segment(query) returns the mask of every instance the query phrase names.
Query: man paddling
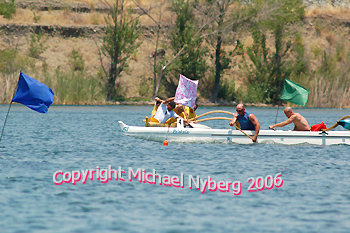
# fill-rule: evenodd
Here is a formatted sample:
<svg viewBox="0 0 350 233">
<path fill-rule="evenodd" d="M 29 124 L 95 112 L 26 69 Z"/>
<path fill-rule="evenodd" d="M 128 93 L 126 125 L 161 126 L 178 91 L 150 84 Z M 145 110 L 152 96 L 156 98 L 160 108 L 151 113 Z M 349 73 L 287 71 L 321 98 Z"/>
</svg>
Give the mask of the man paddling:
<svg viewBox="0 0 350 233">
<path fill-rule="evenodd" d="M 229 124 L 231 126 L 233 126 L 236 122 L 237 121 L 239 122 L 241 130 L 255 130 L 255 133 L 253 137 L 252 138 L 253 142 L 257 142 L 257 138 L 260 130 L 260 125 L 255 115 L 249 112 L 245 111 L 244 105 L 242 104 L 238 104 L 236 108 L 236 112 L 238 113 L 235 113 L 232 120 Z"/>
<path fill-rule="evenodd" d="M 301 114 L 293 112 L 292 108 L 290 107 L 286 107 L 284 110 L 285 116 L 289 118 L 285 121 L 277 124 L 271 125 L 270 124 L 269 129 L 276 130 L 273 128 L 278 127 L 282 127 L 292 123 L 294 123 L 294 131 L 310 131 L 311 129 L 307 121 Z"/>
</svg>

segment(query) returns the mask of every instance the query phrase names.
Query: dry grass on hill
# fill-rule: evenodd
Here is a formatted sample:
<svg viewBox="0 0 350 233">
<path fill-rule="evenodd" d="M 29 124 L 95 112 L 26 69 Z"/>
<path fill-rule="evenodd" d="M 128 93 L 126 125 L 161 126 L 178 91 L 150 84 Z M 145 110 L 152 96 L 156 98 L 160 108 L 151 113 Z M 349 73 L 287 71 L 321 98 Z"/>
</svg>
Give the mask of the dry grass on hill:
<svg viewBox="0 0 350 233">
<path fill-rule="evenodd" d="M 349 19 L 350 17 L 350 10 L 349 8 L 339 7 L 334 7 L 330 5 L 326 5 L 328 6 L 314 6 L 310 7 L 306 13 L 306 17 L 319 17 L 326 16 L 341 19 Z"/>
<path fill-rule="evenodd" d="M 100 3 L 107 2 L 108 4 L 112 4 L 116 2 L 115 0 L 65 0 L 65 2 L 72 3 L 85 3 L 89 5 L 92 9 L 96 4 L 102 4 Z M 142 7 L 152 6 L 156 1 L 154 0 L 136 0 L 137 3 Z M 131 0 L 129 1 L 125 1 L 126 5 L 126 6 L 130 6 L 134 7 L 135 5 Z M 118 1 L 121 2 L 121 0 Z"/>
<path fill-rule="evenodd" d="M 95 39 L 100 47 L 102 43 L 101 35 L 96 35 L 95 38 L 82 38 L 84 37 L 74 38 L 50 37 L 44 34 L 43 39 L 47 48 L 45 52 L 41 54 L 39 59 L 36 59 L 36 69 L 41 69 L 44 62 L 48 64 L 48 69 L 52 74 L 56 68 L 60 66 L 62 71 L 69 71 L 69 56 L 73 49 L 79 51 L 85 61 L 85 69 L 87 73 L 96 76 L 101 64 L 97 46 L 96 47 Z M 75 25 L 80 26 L 101 25 L 105 25 L 105 18 L 108 14 L 96 12 L 86 13 L 72 12 L 67 8 L 60 10 L 39 11 L 27 9 L 22 9 L 18 8 L 16 13 L 10 21 L 0 16 L 0 24 L 35 24 L 35 17 L 37 17 L 37 24 L 63 26 L 70 26 Z M 125 87 L 127 97 L 139 96 L 139 90 L 143 88 L 141 82 L 145 85 L 145 81 L 150 87 L 152 84 L 152 65 L 150 56 L 155 48 L 155 40 L 146 36 L 140 39 L 143 42 L 137 52 L 131 56 L 129 68 L 124 71 L 120 80 L 120 84 Z M 29 53 L 30 33 L 24 32 L 22 36 L 17 36 L 10 33 L 8 35 L 0 34 L 0 48 L 12 48 L 17 45 L 18 50 L 23 54 Z M 165 12 L 169 5 L 165 3 L 167 1 L 139 1 L 141 6 L 150 9 L 150 13 L 158 19 L 160 12 L 162 15 L 162 21 L 168 21 L 169 12 Z M 148 16 L 144 15 L 140 17 L 140 22 L 144 25 L 149 25 L 153 26 L 154 22 Z M 70 3 L 81 2 L 91 5 L 96 4 L 101 4 L 101 1 L 65 1 Z M 108 63 L 107 59 L 104 59 L 104 65 Z M 150 88 L 149 92 L 150 96 L 152 91 Z M 138 17 L 138 15 L 133 15 L 133 17 Z M 134 4 L 130 7 L 136 7 Z"/>
<path fill-rule="evenodd" d="M 38 22 L 38 24 L 53 25 L 103 25 L 106 14 L 104 13 L 95 12 L 94 8 L 98 6 L 107 6 L 106 3 L 112 5 L 116 0 L 66 0 L 60 1 L 58 0 L 54 2 L 46 0 L 37 0 L 25 1 L 22 2 L 36 3 L 40 4 L 40 2 L 54 5 L 56 3 L 62 5 L 62 10 L 57 10 L 39 11 L 30 8 L 24 9 L 17 8 L 17 13 L 10 21 L 0 16 L 0 24 L 10 23 L 19 24 L 30 24 L 35 23 L 34 17 L 35 15 Z M 306 13 L 306 17 L 331 17 L 339 19 L 350 19 L 350 10 L 349 8 L 327 5 L 321 6 L 319 5 L 309 6 Z M 140 6 L 146 10 L 150 10 L 151 13 L 157 21 L 160 12 L 162 15 L 162 22 L 168 22 L 171 18 L 171 14 L 169 10 L 172 2 L 168 0 L 135 0 Z M 71 11 L 70 8 L 78 5 L 79 4 L 87 4 L 91 9 L 91 13 L 80 13 Z M 153 21 L 147 16 L 140 16 L 141 23 L 145 25 L 153 24 Z M 138 8 L 132 0 L 125 0 L 126 6 L 134 9 Z M 17 3 L 23 1 L 16 1 Z M 69 7 L 63 7 L 67 5 Z"/>
<path fill-rule="evenodd" d="M 350 46 L 348 40 L 350 33 L 350 29 L 346 27 L 342 27 L 339 29 L 328 26 L 327 21 L 334 19 L 350 19 L 350 10 L 345 8 L 333 7 L 320 7 L 314 8 L 310 7 L 305 16 L 315 19 L 308 25 L 307 23 L 299 29 L 302 33 L 306 51 L 306 55 L 305 59 L 310 63 L 310 70 L 320 66 L 322 61 L 316 58 L 326 50 L 330 54 L 339 54 L 339 59 L 342 59 L 338 47 L 344 47 L 343 52 Z M 69 55 L 73 49 L 77 50 L 82 54 L 85 61 L 85 68 L 88 74 L 96 75 L 100 66 L 98 51 L 95 41 L 101 46 L 102 40 L 100 35 L 93 38 L 85 38 L 81 37 L 75 38 L 51 37 L 44 35 L 48 49 L 36 60 L 36 67 L 41 68 L 44 61 L 48 64 L 48 68 L 52 73 L 59 66 L 64 70 L 69 71 Z M 131 56 L 129 68 L 124 71 L 120 80 L 120 84 L 126 88 L 126 97 L 132 97 L 145 96 L 148 92 L 150 98 L 152 91 L 153 78 L 152 69 L 152 64 L 150 56 L 153 52 L 155 48 L 155 38 L 150 35 L 145 34 L 141 39 L 143 43 L 135 54 Z M 80 26 L 101 25 L 105 25 L 104 18 L 107 14 L 94 11 L 90 13 L 81 13 L 73 12 L 67 9 L 60 10 L 38 11 L 32 10 L 28 9 L 18 9 L 16 14 L 10 21 L 0 16 L 0 24 L 34 24 L 36 15 L 37 24 L 50 25 L 70 26 L 75 25 Z M 172 21 L 172 15 L 169 10 L 171 1 L 167 0 L 156 1 L 150 0 L 138 0 L 139 4 L 148 10 L 157 21 L 161 12 L 162 23 L 166 23 Z M 14 47 L 18 42 L 18 50 L 22 53 L 28 53 L 30 38 L 30 34 L 26 33 L 21 37 L 16 37 L 10 34 L 0 34 L 0 48 L 5 48 Z M 237 66 L 224 73 L 224 78 L 236 84 L 236 88 L 243 84 L 244 76 Z M 102 2 L 91 0 L 66 0 L 65 2 L 72 4 L 77 3 L 83 3 L 87 4 L 92 8 Z M 140 17 L 140 21 L 143 25 L 154 26 L 154 22 L 148 16 L 144 15 Z M 243 36 L 242 40 L 246 46 L 252 43 L 251 36 Z M 166 41 L 162 38 L 159 48 L 166 46 Z M 173 57 L 168 50 L 165 56 L 169 60 Z M 273 48 L 272 41 L 269 41 L 269 47 Z M 130 4 L 131 8 L 136 8 L 134 4 Z M 111 0 L 106 0 L 110 3 L 115 2 Z M 144 90 L 148 85 L 149 91 Z M 139 92 L 143 88 L 143 95 Z M 138 17 L 135 13 L 134 17 Z M 318 99 L 320 95 L 316 95 Z"/>
<path fill-rule="evenodd" d="M 32 11 L 28 9 L 17 9 L 17 12 L 10 21 L 1 17 L 0 20 L 0 24 L 25 24 L 23 25 L 30 24 L 55 25 L 60 26 L 69 26 L 74 25 L 78 26 L 99 25 L 104 25 L 104 18 L 106 14 L 96 12 L 90 13 L 76 13 L 69 10 L 55 11 Z"/>
<path fill-rule="evenodd" d="M 36 24 L 49 25 L 68 26 L 75 25 L 80 26 L 101 25 L 105 25 L 105 18 L 108 14 L 94 11 L 93 10 L 93 6 L 97 4 L 106 6 L 102 1 L 82 0 L 73 1 L 67 0 L 68 1 L 60 1 L 68 4 L 72 7 L 74 7 L 74 3 L 87 3 L 92 9 L 91 13 L 84 13 L 71 11 L 70 7 L 62 7 L 62 10 L 53 10 L 43 11 L 33 10 L 29 8 L 24 9 L 18 8 L 16 13 L 11 20 L 0 17 L 0 24 Z M 169 22 L 171 19 L 169 10 L 170 2 L 165 0 L 157 1 L 144 0 L 139 2 L 139 5 L 149 12 L 157 21 L 159 18 L 160 13 L 161 15 L 161 22 L 164 23 Z M 155 25 L 155 23 L 146 15 L 133 14 L 132 18 L 139 18 L 142 25 Z M 132 1 L 126 1 L 130 4 L 126 4 L 126 8 L 139 9 Z M 115 1 L 107 0 L 111 4 Z"/>
</svg>

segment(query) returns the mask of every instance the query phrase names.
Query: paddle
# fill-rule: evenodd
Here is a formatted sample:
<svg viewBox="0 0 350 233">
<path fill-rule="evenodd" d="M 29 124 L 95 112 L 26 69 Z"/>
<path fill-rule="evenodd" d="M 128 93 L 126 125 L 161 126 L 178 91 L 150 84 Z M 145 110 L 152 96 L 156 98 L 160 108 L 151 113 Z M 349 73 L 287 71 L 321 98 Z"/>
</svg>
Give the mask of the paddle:
<svg viewBox="0 0 350 233">
<path fill-rule="evenodd" d="M 208 118 L 199 120 L 196 122 L 201 122 L 211 120 L 231 120 L 229 121 L 233 120 L 231 118 L 221 117 L 211 117 L 213 118 Z M 235 125 L 234 126 L 234 127 L 248 137 L 253 141 L 254 141 L 252 137 L 243 131 Z"/>
<path fill-rule="evenodd" d="M 255 140 L 249 135 L 243 131 L 234 124 L 233 126 L 238 130 L 244 134 L 248 137 L 253 141 Z"/>
<path fill-rule="evenodd" d="M 201 122 L 211 120 L 231 120 L 229 121 L 233 120 L 231 118 L 221 117 L 211 117 L 213 118 L 209 118 L 198 120 L 197 121 L 197 122 Z M 234 127 L 248 137 L 253 141 L 254 141 L 252 137 L 243 131 L 235 125 L 234 126 Z M 228 113 L 225 111 L 211 111 L 213 112 L 209 112 L 201 115 L 199 117 L 206 115 L 210 113 L 217 112 L 221 112 Z"/>
<path fill-rule="evenodd" d="M 345 128 L 348 129 L 350 128 L 347 128 L 348 124 L 341 122 L 341 121 L 345 119 L 350 118 L 350 116 L 345 116 L 343 117 L 339 120 L 332 126 L 326 129 L 322 129 L 322 131 L 329 131 L 335 128 L 339 125 L 341 125 Z"/>
<path fill-rule="evenodd" d="M 214 117 L 205 119 L 197 120 L 198 119 L 199 118 L 209 114 L 216 113 L 224 113 L 232 115 L 234 115 L 235 114 L 227 111 L 218 110 L 214 110 L 216 111 L 212 111 L 205 113 L 204 113 L 198 116 L 188 120 L 192 121 L 196 119 L 198 123 L 199 122 L 211 120 L 232 120 L 232 118 L 220 117 Z M 248 137 L 253 141 L 254 141 L 252 137 L 243 131 L 235 125 L 234 126 L 234 127 Z"/>
</svg>

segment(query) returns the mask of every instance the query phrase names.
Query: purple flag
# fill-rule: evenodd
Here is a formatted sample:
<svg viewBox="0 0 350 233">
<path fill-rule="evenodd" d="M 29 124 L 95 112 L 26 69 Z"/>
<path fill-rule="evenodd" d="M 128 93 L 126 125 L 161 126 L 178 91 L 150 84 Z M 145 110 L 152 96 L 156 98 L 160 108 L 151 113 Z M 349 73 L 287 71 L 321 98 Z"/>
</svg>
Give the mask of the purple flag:
<svg viewBox="0 0 350 233">
<path fill-rule="evenodd" d="M 174 102 L 190 107 L 190 108 L 194 108 L 195 103 L 196 99 L 197 93 L 198 80 L 195 81 L 191 80 L 180 74 L 180 77 L 177 89 L 176 90 L 175 98 Z"/>
</svg>

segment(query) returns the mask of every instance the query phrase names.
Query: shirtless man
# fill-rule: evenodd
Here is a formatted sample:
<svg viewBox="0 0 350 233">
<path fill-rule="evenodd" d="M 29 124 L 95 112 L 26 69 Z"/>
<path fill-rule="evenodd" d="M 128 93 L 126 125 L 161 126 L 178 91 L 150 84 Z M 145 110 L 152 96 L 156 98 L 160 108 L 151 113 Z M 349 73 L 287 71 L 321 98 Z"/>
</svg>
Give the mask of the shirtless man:
<svg viewBox="0 0 350 233">
<path fill-rule="evenodd" d="M 296 131 L 310 131 L 311 128 L 310 127 L 307 121 L 303 116 L 298 113 L 293 112 L 292 108 L 290 107 L 286 107 L 284 111 L 285 115 L 289 118 L 285 121 L 277 124 L 271 125 L 270 124 L 269 129 L 276 130 L 273 128 L 278 127 L 282 127 L 292 123 L 294 123 L 294 127 L 295 126 L 293 130 Z"/>
</svg>

